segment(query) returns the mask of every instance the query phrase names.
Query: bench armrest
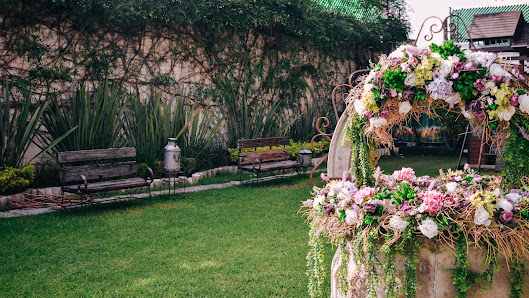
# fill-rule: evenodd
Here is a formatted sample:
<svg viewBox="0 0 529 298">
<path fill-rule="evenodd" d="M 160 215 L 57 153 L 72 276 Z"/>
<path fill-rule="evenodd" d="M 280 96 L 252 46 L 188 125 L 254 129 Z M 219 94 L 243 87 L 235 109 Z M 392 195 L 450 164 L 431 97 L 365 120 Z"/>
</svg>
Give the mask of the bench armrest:
<svg viewBox="0 0 529 298">
<path fill-rule="evenodd" d="M 146 180 L 150 185 L 152 183 L 154 179 L 154 175 L 153 170 L 149 167 L 147 167 L 147 169 L 149 172 L 150 176 L 147 177 Z"/>
<path fill-rule="evenodd" d="M 83 180 L 84 188 L 84 189 L 81 188 L 81 184 L 78 189 L 80 191 L 78 192 L 83 192 L 87 190 L 87 185 L 88 183 L 86 177 L 84 175 L 80 175 Z"/>
</svg>

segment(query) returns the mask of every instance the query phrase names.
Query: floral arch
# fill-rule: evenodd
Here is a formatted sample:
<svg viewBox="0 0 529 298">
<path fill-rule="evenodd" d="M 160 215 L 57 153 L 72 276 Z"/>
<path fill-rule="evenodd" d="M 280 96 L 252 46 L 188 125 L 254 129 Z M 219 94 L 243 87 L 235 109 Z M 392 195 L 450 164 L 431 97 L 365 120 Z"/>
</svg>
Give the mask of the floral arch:
<svg viewBox="0 0 529 298">
<path fill-rule="evenodd" d="M 526 164 L 529 157 L 529 96 L 525 77 L 514 73 L 507 61 L 493 53 L 464 50 L 448 40 L 441 46 L 433 44 L 424 50 L 412 45 L 403 45 L 389 55 L 380 57 L 380 61 L 352 88 L 347 97 L 347 117 L 340 120 L 337 129 L 343 129 L 343 140 L 332 139 L 350 146 L 350 161 L 342 179 L 331 180 L 322 175 L 328 184 L 320 188 L 314 187 L 312 199 L 304 202 L 306 213 L 311 222 L 309 261 L 309 291 L 313 297 L 318 294 L 324 273 L 321 255 L 322 242 L 328 239 L 339 246 L 338 256 L 341 261 L 335 277 L 344 295 L 356 285 L 348 276 L 346 260 L 354 259 L 357 267 L 362 269 L 365 282 L 365 295 L 379 295 L 382 282 L 385 296 L 398 296 L 399 290 L 412 297 L 417 294 L 417 252 L 426 239 L 431 239 L 455 253 L 457 263 L 450 270 L 458 297 L 463 297 L 475 282 L 484 281 L 491 285 L 500 257 L 506 259 L 503 264 L 511 267 L 512 295 L 521 297 L 525 262 L 529 259 L 529 168 Z M 376 146 L 394 147 L 391 128 L 424 113 L 433 116 L 441 116 L 442 111 L 456 111 L 466 118 L 476 131 L 486 131 L 490 142 L 499 143 L 506 141 L 506 163 L 501 176 L 482 175 L 467 167 L 461 170 L 443 172 L 437 177 L 417 177 L 412 169 L 406 167 L 389 175 L 376 168 Z M 466 257 L 469 244 L 485 249 L 484 272 L 475 272 L 469 269 Z M 396 283 L 396 252 L 406 255 L 405 273 L 400 284 Z M 385 269 L 379 268 L 382 256 L 385 263 Z"/>
</svg>

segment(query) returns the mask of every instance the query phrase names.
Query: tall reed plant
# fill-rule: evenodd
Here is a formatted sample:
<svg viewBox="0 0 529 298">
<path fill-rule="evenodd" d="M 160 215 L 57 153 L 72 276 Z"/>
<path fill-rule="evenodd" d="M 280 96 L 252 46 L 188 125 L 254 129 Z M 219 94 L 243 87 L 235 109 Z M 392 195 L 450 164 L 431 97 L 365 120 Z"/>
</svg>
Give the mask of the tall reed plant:
<svg viewBox="0 0 529 298">
<path fill-rule="evenodd" d="M 78 128 L 57 144 L 54 149 L 57 151 L 72 151 L 81 150 L 100 149 L 120 147 L 125 143 L 122 136 L 123 130 L 125 105 L 124 100 L 126 94 L 121 84 L 115 83 L 110 84 L 106 79 L 91 92 L 86 86 L 79 87 L 65 102 L 53 99 L 51 104 L 42 118 L 42 122 L 48 133 L 41 136 L 44 144 L 49 144 L 55 141 L 62 135 L 73 127 Z"/>
<path fill-rule="evenodd" d="M 167 144 L 168 138 L 177 136 L 184 126 L 186 122 L 185 106 L 184 97 L 174 98 L 164 101 L 161 94 L 152 92 L 150 97 L 143 103 L 139 91 L 137 91 L 129 95 L 127 100 L 128 112 L 125 121 L 125 135 L 128 144 L 136 148 L 138 162 L 146 163 L 153 168 L 156 161 L 162 161 L 164 152 L 162 148 Z M 180 136 L 177 141 L 180 146 L 183 142 L 184 136 Z"/>
<path fill-rule="evenodd" d="M 7 80 L 4 87 L 5 90 L 4 97 L 1 103 L 0 112 L 0 168 L 12 167 L 13 168 L 21 168 L 24 157 L 29 148 L 39 133 L 42 116 L 48 105 L 41 101 L 32 102 L 31 91 L 22 91 L 22 100 L 12 100 L 10 94 L 10 87 Z M 32 160 L 47 151 L 58 143 L 76 128 L 74 125 L 66 130 L 53 141 L 40 149 L 42 149 Z"/>
</svg>

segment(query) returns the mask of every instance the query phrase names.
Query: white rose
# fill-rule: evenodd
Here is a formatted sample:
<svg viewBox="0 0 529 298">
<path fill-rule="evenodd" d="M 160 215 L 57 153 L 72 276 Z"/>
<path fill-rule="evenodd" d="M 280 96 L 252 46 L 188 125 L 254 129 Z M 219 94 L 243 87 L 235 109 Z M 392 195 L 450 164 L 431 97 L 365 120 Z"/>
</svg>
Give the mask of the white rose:
<svg viewBox="0 0 529 298">
<path fill-rule="evenodd" d="M 488 69 L 490 75 L 496 75 L 504 77 L 512 77 L 510 73 L 504 70 L 501 65 L 497 63 L 493 63 Z"/>
<path fill-rule="evenodd" d="M 404 53 L 405 50 L 407 45 L 400 45 L 396 50 L 389 54 L 388 58 L 389 58 L 390 61 L 393 58 L 400 58 L 404 57 L 405 54 Z"/>
<path fill-rule="evenodd" d="M 325 197 L 321 195 L 317 195 L 314 199 L 313 204 L 313 208 L 316 209 L 320 203 L 321 204 L 322 204 L 325 198 Z"/>
<path fill-rule="evenodd" d="M 483 225 L 488 226 L 491 224 L 491 220 L 489 219 L 490 215 L 485 208 L 481 207 L 479 207 L 476 211 L 474 218 L 474 223 L 477 225 Z"/>
<path fill-rule="evenodd" d="M 355 100 L 353 106 L 354 104 L 354 108 L 356 112 L 356 113 L 362 116 L 364 115 L 364 114 L 367 110 L 364 105 L 363 106 L 362 100 Z"/>
<path fill-rule="evenodd" d="M 409 73 L 406 78 L 404 83 L 408 86 L 415 86 L 416 84 L 415 82 L 416 76 L 415 72 L 411 72 L 413 73 Z"/>
<path fill-rule="evenodd" d="M 505 211 L 512 211 L 513 209 L 513 205 L 507 199 L 503 198 L 499 200 L 496 206 L 496 209 L 503 209 Z"/>
<path fill-rule="evenodd" d="M 397 215 L 393 215 L 390 219 L 389 222 L 390 226 L 394 228 L 399 230 L 404 231 L 409 224 L 408 222 L 404 221 L 401 217 Z"/>
<path fill-rule="evenodd" d="M 431 219 L 427 219 L 422 221 L 421 225 L 418 226 L 419 229 L 423 235 L 431 239 L 432 238 L 438 235 L 438 227 L 436 223 L 432 220 Z"/>
<path fill-rule="evenodd" d="M 502 110 L 498 110 L 498 118 L 501 119 L 499 120 L 510 121 L 511 118 L 515 113 L 516 112 L 515 107 L 509 104 L 507 107 Z"/>
<path fill-rule="evenodd" d="M 458 185 L 459 184 L 455 182 L 451 182 L 446 184 L 447 192 L 451 193 L 455 193 L 457 189 Z"/>
<path fill-rule="evenodd" d="M 439 71 L 442 76 L 445 77 L 449 75 L 452 69 L 453 63 L 451 60 L 441 60 L 441 68 Z"/>
<path fill-rule="evenodd" d="M 346 219 L 345 217 L 345 222 L 347 225 L 351 225 L 355 224 L 358 220 L 359 219 L 358 214 L 354 209 L 348 209 L 345 211 Z"/>
<path fill-rule="evenodd" d="M 522 112 L 529 114 L 529 96 L 528 94 L 524 94 L 524 95 L 519 96 L 518 100 L 519 102 L 519 107 Z"/>
<path fill-rule="evenodd" d="M 399 113 L 402 114 L 407 114 L 412 108 L 412 107 L 409 101 L 402 101 L 404 102 L 399 102 Z"/>
<path fill-rule="evenodd" d="M 376 128 L 381 127 L 387 125 L 387 120 L 385 118 L 381 117 L 374 117 L 370 119 L 369 119 L 371 126 Z"/>
<path fill-rule="evenodd" d="M 520 194 L 516 193 L 510 193 L 504 196 L 508 199 L 508 200 L 514 204 L 521 202 L 522 198 L 522 196 Z"/>
</svg>

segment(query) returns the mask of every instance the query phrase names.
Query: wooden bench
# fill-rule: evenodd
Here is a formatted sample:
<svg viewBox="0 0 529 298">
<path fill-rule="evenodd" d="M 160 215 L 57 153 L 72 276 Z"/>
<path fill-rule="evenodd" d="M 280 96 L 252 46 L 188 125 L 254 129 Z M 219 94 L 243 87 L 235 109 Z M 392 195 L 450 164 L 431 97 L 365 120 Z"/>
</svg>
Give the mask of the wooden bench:
<svg viewBox="0 0 529 298">
<path fill-rule="evenodd" d="M 98 193 L 126 189 L 149 187 L 149 198 L 150 196 L 150 186 L 154 177 L 152 169 L 148 168 L 151 176 L 146 179 L 137 177 L 136 154 L 135 148 L 129 147 L 119 148 L 71 151 L 61 152 L 57 153 L 57 161 L 60 166 L 59 177 L 62 187 L 63 193 L 73 193 L 80 197 L 79 204 L 93 201 L 87 195 Z M 70 201 L 62 205 L 72 205 Z"/>
<path fill-rule="evenodd" d="M 243 171 L 256 173 L 258 175 L 263 172 L 269 172 L 281 170 L 294 169 L 298 170 L 301 166 L 300 162 L 290 160 L 290 156 L 289 149 L 285 146 L 289 145 L 289 138 L 285 137 L 276 137 L 272 138 L 248 139 L 238 141 L 238 168 L 241 173 Z M 247 148 L 254 148 L 256 151 L 250 152 L 243 152 Z M 268 147 L 268 149 L 257 151 L 258 146 L 259 147 Z M 274 149 L 271 147 L 283 147 L 278 149 Z"/>
</svg>

